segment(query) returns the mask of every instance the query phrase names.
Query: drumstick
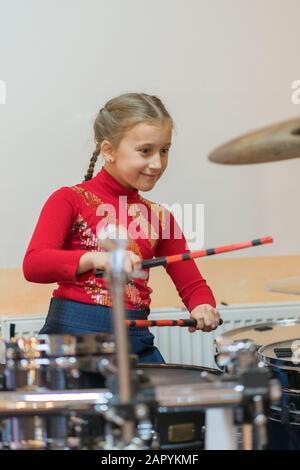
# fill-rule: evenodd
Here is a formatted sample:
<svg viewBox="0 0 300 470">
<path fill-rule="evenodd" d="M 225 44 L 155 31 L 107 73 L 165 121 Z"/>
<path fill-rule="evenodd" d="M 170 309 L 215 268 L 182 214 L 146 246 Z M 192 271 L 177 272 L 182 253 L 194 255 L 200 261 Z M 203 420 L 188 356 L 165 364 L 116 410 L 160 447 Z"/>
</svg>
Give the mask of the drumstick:
<svg viewBox="0 0 300 470">
<path fill-rule="evenodd" d="M 142 261 L 142 268 L 148 268 L 163 265 L 161 266 L 165 266 L 179 261 L 184 261 L 196 258 L 204 257 L 242 249 L 255 246 L 274 242 L 272 237 L 264 237 L 257 239 L 248 241 L 240 243 L 232 244 L 204 250 L 200 250 L 192 252 L 181 254 L 162 257 Z"/>
<path fill-rule="evenodd" d="M 196 327 L 197 325 L 197 320 L 192 318 L 188 319 L 170 320 L 125 320 L 127 326 L 132 327 L 151 327 L 156 326 L 160 327 L 169 326 L 192 327 Z M 223 319 L 220 319 L 219 324 L 219 326 L 223 324 Z"/>
<path fill-rule="evenodd" d="M 142 261 L 141 265 L 141 269 L 151 268 L 158 266 L 166 266 L 173 263 L 180 261 L 184 261 L 193 259 L 203 257 L 234 251 L 265 244 L 272 243 L 274 239 L 270 236 L 248 241 L 239 243 L 212 248 L 208 249 L 174 255 L 155 258 Z M 106 274 L 101 270 L 96 270 L 94 274 L 97 277 L 102 277 Z"/>
</svg>

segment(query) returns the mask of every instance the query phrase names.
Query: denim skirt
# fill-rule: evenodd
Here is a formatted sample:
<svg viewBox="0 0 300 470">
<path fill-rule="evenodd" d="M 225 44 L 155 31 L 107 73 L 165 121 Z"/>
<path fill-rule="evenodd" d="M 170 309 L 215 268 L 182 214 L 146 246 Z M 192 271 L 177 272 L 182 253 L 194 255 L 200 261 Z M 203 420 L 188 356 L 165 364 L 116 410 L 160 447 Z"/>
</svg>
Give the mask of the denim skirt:
<svg viewBox="0 0 300 470">
<path fill-rule="evenodd" d="M 52 297 L 47 317 L 45 323 L 39 334 L 65 334 L 76 335 L 95 332 L 112 333 L 112 308 L 73 301 L 56 297 Z M 132 353 L 137 354 L 139 363 L 166 363 L 159 351 L 154 345 L 154 337 L 148 328 L 129 327 L 128 331 L 129 345 Z M 127 318 L 131 320 L 143 320 L 147 319 L 149 312 L 148 310 L 127 310 Z"/>
</svg>

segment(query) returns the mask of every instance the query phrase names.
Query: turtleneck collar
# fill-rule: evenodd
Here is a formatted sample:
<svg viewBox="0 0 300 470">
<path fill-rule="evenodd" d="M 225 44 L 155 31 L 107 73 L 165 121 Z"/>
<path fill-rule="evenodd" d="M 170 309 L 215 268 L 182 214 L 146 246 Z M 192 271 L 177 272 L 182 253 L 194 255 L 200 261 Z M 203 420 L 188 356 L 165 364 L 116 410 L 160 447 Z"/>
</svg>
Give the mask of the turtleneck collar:
<svg viewBox="0 0 300 470">
<path fill-rule="evenodd" d="M 100 192 L 104 190 L 109 193 L 114 197 L 125 196 L 129 198 L 137 198 L 139 194 L 137 189 L 131 189 L 124 186 L 120 183 L 103 167 L 98 173 L 89 183 L 95 187 L 96 190 Z"/>
</svg>

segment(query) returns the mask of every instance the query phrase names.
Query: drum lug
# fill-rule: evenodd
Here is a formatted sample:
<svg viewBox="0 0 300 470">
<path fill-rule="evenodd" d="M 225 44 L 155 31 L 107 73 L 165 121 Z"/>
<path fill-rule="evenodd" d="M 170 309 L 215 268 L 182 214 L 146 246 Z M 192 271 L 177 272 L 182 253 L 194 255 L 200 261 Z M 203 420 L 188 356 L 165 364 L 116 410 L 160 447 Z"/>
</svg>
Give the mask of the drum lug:
<svg viewBox="0 0 300 470">
<path fill-rule="evenodd" d="M 282 407 L 281 420 L 281 424 L 289 424 L 290 420 L 290 411 L 288 406 L 284 406 Z"/>
<path fill-rule="evenodd" d="M 291 424 L 289 423 L 293 422 L 293 418 L 291 416 L 291 412 L 295 411 L 296 409 L 294 404 L 289 404 L 291 405 L 284 405 L 282 406 L 281 419 L 281 424 L 286 425 Z"/>
</svg>

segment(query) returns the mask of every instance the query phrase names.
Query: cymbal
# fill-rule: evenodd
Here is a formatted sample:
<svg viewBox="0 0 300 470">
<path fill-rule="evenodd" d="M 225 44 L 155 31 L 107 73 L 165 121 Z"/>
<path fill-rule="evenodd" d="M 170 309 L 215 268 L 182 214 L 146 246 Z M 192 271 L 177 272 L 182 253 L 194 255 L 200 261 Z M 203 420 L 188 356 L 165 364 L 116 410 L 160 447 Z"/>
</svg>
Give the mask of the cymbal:
<svg viewBox="0 0 300 470">
<path fill-rule="evenodd" d="M 271 291 L 274 292 L 286 294 L 300 295 L 300 276 L 298 277 L 294 277 L 273 281 L 272 281 L 266 284 L 266 288 Z"/>
<path fill-rule="evenodd" d="M 300 157 L 300 118 L 296 118 L 260 129 L 249 133 L 228 142 L 212 151 L 208 157 L 210 161 L 222 164 L 244 164 L 263 163 L 275 161 L 291 159 Z"/>
</svg>

